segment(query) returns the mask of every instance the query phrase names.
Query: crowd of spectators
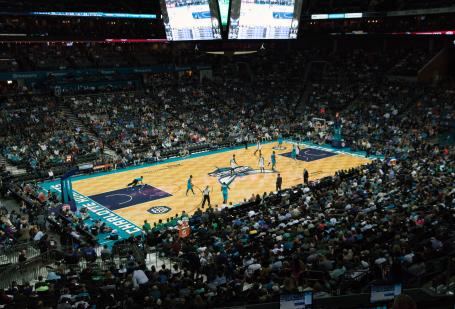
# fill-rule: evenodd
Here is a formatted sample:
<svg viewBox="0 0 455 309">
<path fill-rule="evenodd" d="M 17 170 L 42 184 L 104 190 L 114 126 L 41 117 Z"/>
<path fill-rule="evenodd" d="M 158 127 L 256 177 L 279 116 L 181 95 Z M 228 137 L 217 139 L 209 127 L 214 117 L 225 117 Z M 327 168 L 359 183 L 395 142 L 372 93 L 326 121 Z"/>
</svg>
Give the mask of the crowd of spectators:
<svg viewBox="0 0 455 309">
<path fill-rule="evenodd" d="M 417 51 L 411 52 L 407 55 L 399 62 L 394 66 L 390 72 L 390 74 L 394 75 L 407 76 L 411 76 L 415 77 L 418 71 L 423 68 L 423 67 L 430 59 L 430 55 L 427 51 L 423 50 L 419 50 Z"/>
<path fill-rule="evenodd" d="M 8 210 L 4 205 L 0 205 L 0 251 L 2 255 L 17 244 L 26 243 L 31 244 L 42 253 L 48 251 L 51 247 L 51 240 L 46 233 L 48 227 L 47 220 L 49 214 L 48 210 L 52 207 L 60 203 L 57 197 L 51 192 L 47 197 L 34 184 L 17 184 L 12 187 L 8 188 L 5 193 L 5 197 L 12 197 L 13 191 L 21 201 L 20 208 Z M 19 262 L 25 261 L 24 251 L 20 253 Z"/>
<path fill-rule="evenodd" d="M 12 4 L 7 1 L 1 2 L 5 14 L 0 17 L 0 34 L 6 37 L 22 40 L 65 40 L 69 37 L 74 41 L 92 40 L 103 41 L 107 39 L 135 39 L 162 40 L 166 39 L 163 21 L 159 17 L 161 12 L 159 0 L 151 4 L 141 0 L 133 4 L 127 1 L 118 1 L 107 9 L 101 2 L 69 4 L 59 1 L 41 6 L 38 11 L 29 1 L 16 1 Z M 389 17 L 382 16 L 387 11 L 442 8 L 454 6 L 450 0 L 433 0 L 430 6 L 427 1 L 415 0 L 392 1 L 386 0 L 349 0 L 345 1 L 323 0 L 316 1 L 303 1 L 301 32 L 305 34 L 310 33 L 333 32 L 337 33 L 354 32 L 379 33 L 405 33 L 415 31 L 436 31 L 451 30 L 453 14 L 449 12 L 445 14 L 435 14 Z M 118 13 L 124 12 L 135 13 L 143 12 L 158 15 L 153 19 L 136 18 L 130 19 L 89 17 L 33 15 L 28 13 L 37 11 L 48 12 L 72 12 L 104 12 L 108 11 Z M 371 18 L 326 20 L 312 20 L 307 18 L 312 14 L 325 13 L 352 13 L 355 12 L 373 13 Z M 13 61 L 1 60 L 0 65 L 13 71 L 17 64 Z M 57 65 L 62 64 L 56 60 L 52 61 Z M 182 1 L 181 5 L 186 5 L 186 1 Z"/>
<path fill-rule="evenodd" d="M 79 43 L 69 44 L 56 43 L 49 45 L 42 43 L 27 43 L 21 44 L 9 43 L 2 43 L 0 46 L 0 65 L 3 71 L 27 71 L 76 69 L 93 68 L 134 67 L 139 67 L 157 65 L 167 65 L 176 62 L 181 64 L 196 63 L 195 59 L 185 59 L 178 50 L 170 49 L 164 44 L 117 44 Z"/>
<path fill-rule="evenodd" d="M 445 258 L 455 251 L 453 230 L 455 198 L 454 147 L 443 149 L 424 143 L 409 150 L 409 158 L 392 164 L 381 160 L 352 170 L 338 172 L 334 177 L 276 193 L 266 193 L 257 196 L 255 200 L 234 208 L 198 210 L 189 220 L 192 236 L 184 239 L 179 238 L 177 228 L 161 226 L 147 229 L 145 244 L 158 247 L 177 262 L 173 267 L 148 267 L 131 256 L 125 265 L 114 264 L 104 269 L 88 267 L 78 274 L 70 267 L 58 267 L 44 280 L 40 277 L 38 284 L 48 287 L 43 289 L 14 285 L 3 295 L 2 302 L 15 305 L 33 304 L 40 307 L 58 304 L 59 308 L 72 305 L 78 308 L 86 308 L 90 305 L 119 307 L 128 306 L 159 308 L 173 308 L 181 305 L 190 308 L 212 308 L 217 306 L 278 301 L 280 294 L 312 289 L 316 297 L 356 292 L 369 283 L 401 283 L 405 286 L 417 285 L 421 281 L 433 279 L 435 285 L 444 284 Z M 93 248 L 82 247 L 65 255 L 66 263 L 74 264 L 80 258 L 95 259 Z M 104 257 L 111 253 L 104 247 Z M 136 240 L 130 245 L 138 245 Z"/>
<path fill-rule="evenodd" d="M 146 148 L 146 152 L 194 143 L 209 142 L 215 145 L 227 142 L 238 143 L 248 140 L 253 142 L 257 135 L 269 139 L 279 130 L 291 126 L 284 122 L 285 116 L 289 115 L 289 106 L 273 103 L 269 98 L 287 83 L 289 88 L 289 79 L 285 78 L 293 74 L 281 71 L 283 77 L 275 79 L 272 78 L 280 68 L 278 64 L 272 70 L 271 77 L 269 73 L 259 72 L 260 76 L 268 77 L 267 81 L 259 77 L 247 87 L 242 87 L 242 80 L 221 81 L 207 81 L 201 84 L 197 78 L 186 77 L 177 82 L 174 77 L 166 75 L 154 76 L 151 87 L 147 87 L 145 95 L 141 93 L 114 94 L 99 96 L 71 97 L 67 99 L 75 113 L 101 137 L 109 146 L 117 150 L 130 161 L 134 155 L 134 148 Z M 295 106 L 298 88 L 275 98 L 281 102 L 291 101 Z M 299 70 L 297 66 L 288 66 L 294 70 Z M 255 88 L 262 91 L 249 91 Z M 193 115 L 200 115 L 196 119 Z M 299 74 L 292 77 L 298 78 Z"/>
<path fill-rule="evenodd" d="M 47 81 L 54 87 L 82 83 L 87 86 L 61 90 L 62 99 L 51 96 L 5 96 L 1 120 L 5 132 L 17 132 L 2 136 L 2 154 L 12 162 L 25 164 L 33 169 L 45 169 L 57 164 L 74 161 L 78 156 L 91 155 L 98 159 L 105 145 L 117 151 L 125 163 L 160 157 L 160 151 L 176 146 L 186 148 L 192 144 L 207 143 L 213 146 L 262 139 L 269 140 L 279 134 L 309 139 L 322 143 L 332 141 L 332 124 L 341 123 L 346 144 L 357 150 L 368 150 L 369 153 L 395 155 L 389 148 L 384 146 L 386 140 L 396 145 L 412 142 L 411 133 L 413 129 L 426 127 L 421 138 L 434 137 L 439 133 L 435 125 L 448 120 L 439 117 L 450 117 L 452 112 L 450 102 L 454 95 L 448 88 L 435 91 L 421 87 L 412 90 L 413 85 L 402 82 L 386 81 L 385 75 L 390 72 L 403 73 L 399 68 L 408 63 L 405 59 L 428 59 L 428 56 L 414 57 L 407 51 L 397 51 L 384 58 L 373 52 L 355 51 L 331 55 L 324 51 L 291 52 L 284 58 L 273 53 L 263 52 L 251 57 L 250 65 L 241 65 L 244 58 L 238 58 L 236 62 L 220 65 L 213 73 L 224 77 L 201 82 L 197 73 L 178 78 L 168 73 L 151 75 L 145 83 L 118 77 L 108 80 L 93 76 L 74 78 L 68 77 L 62 81 Z M 119 64 L 128 51 L 140 53 L 138 48 L 108 46 L 101 48 L 76 49 L 92 55 L 102 55 L 104 51 Z M 418 123 L 403 116 L 419 102 L 428 99 L 428 91 L 432 91 L 436 106 L 421 106 L 428 113 L 424 121 Z M 58 103 L 65 105 L 82 121 L 83 126 L 74 127 L 67 114 L 58 111 L 51 115 L 49 111 L 56 109 Z M 318 59 L 324 59 L 326 65 L 314 76 L 304 73 L 316 52 Z M 108 91 L 117 83 L 116 91 L 125 91 L 102 94 L 68 96 L 72 93 Z M 323 131 L 316 129 L 313 118 L 324 118 L 330 125 Z M 309 95 L 304 98 L 301 80 L 306 77 L 310 80 Z M 177 55 L 173 60 L 188 61 L 188 56 Z M 221 63 L 216 59 L 206 58 L 205 62 Z M 390 126 L 379 126 L 382 117 Z M 107 88 L 94 87 L 93 84 L 107 84 Z M 33 108 L 23 109 L 24 102 L 28 102 Z M 425 61 L 419 61 L 412 69 L 419 68 Z M 348 106 L 352 109 L 346 114 L 342 114 Z M 370 137 L 369 143 L 365 142 L 361 137 Z M 57 54 L 68 54 L 62 50 L 57 49 Z M 98 136 L 94 138 L 90 131 Z"/>
<path fill-rule="evenodd" d="M 44 3 L 39 7 L 40 11 L 63 12 L 67 11 L 72 12 L 110 12 L 117 13 L 121 12 L 126 13 L 144 13 L 157 12 L 160 6 L 160 3 L 151 3 L 146 0 L 139 0 L 133 3 L 122 0 L 112 2 L 109 6 L 105 6 L 105 2 L 101 0 L 83 0 L 73 3 L 69 3 L 63 0 L 58 0 L 48 3 Z M 6 0 L 2 0 L 0 3 L 6 12 L 27 12 L 38 11 L 36 3 L 32 0 L 20 0 L 12 2 Z"/>
<path fill-rule="evenodd" d="M 312 289 L 317 297 L 359 291 L 371 282 L 399 282 L 416 287 L 423 280 L 442 280 L 427 275 L 441 275 L 442 260 L 454 252 L 455 166 L 454 147 L 434 145 L 438 136 L 453 127 L 455 92 L 448 86 L 433 87 L 386 79 L 386 75 L 396 62 L 394 56 L 380 58 L 373 53 L 355 51 L 333 55 L 320 52 L 317 56 L 322 62 L 323 73 L 313 76 L 304 73 L 311 68 L 311 52 L 291 52 L 281 63 L 275 55 L 265 52 L 251 57 L 251 66 L 227 65 L 215 69 L 227 73 L 230 77 L 203 81 L 189 73 L 179 79 L 169 74 L 156 74 L 143 91 L 66 97 L 63 101 L 81 121 L 86 128 L 71 128 L 54 113 L 49 118 L 49 110 L 57 105 L 53 97 L 27 97 L 27 104 L 32 104 L 34 112 L 27 114 L 20 99 L 7 100 L 1 115 L 2 132 L 17 133 L 1 135 L 4 154 L 35 158 L 39 167 L 47 167 L 50 156 L 59 157 L 69 152 L 74 155 L 84 151 L 97 152 L 99 145 L 83 132 L 90 130 L 130 163 L 175 145 L 186 146 L 204 141 L 215 145 L 274 138 L 277 134 L 322 143 L 332 142 L 334 127 L 341 125 L 345 143 L 354 150 L 363 150 L 370 154 L 384 155 L 387 159 L 347 171 L 339 171 L 335 176 L 276 193 L 258 193 L 255 199 L 234 208 L 199 210 L 189 218 L 191 237 L 180 239 L 176 228 L 168 225 L 147 226 L 144 240 L 132 239 L 132 246 L 154 246 L 177 262 L 174 267 L 147 267 L 141 260 L 131 257 L 125 265 L 114 264 L 104 269 L 85 268 L 80 274 L 67 266 L 55 270 L 47 280 L 40 279 L 35 287 L 14 285 L 9 290 L 0 292 L 0 302 L 15 305 L 31 304 L 36 307 L 51 306 L 85 308 L 89 306 L 172 308 L 177 307 L 211 308 L 223 305 L 277 301 L 280 294 Z M 61 205 L 55 196 L 43 196 L 39 189 L 29 184 L 16 185 L 9 190 L 32 202 L 23 206 L 24 216 L 2 211 L 1 240 L 13 241 L 19 234 L 33 240 L 38 233 L 43 248 L 49 250 L 51 244 L 39 215 Z M 69 248 L 63 257 L 68 265 L 82 257 L 95 260 L 90 234 L 111 232 L 99 226 L 96 232 L 85 227 L 84 220 L 67 209 L 59 215 L 46 218 L 57 227 L 60 245 Z M 326 125 L 321 128 L 316 126 L 315 118 L 324 118 Z M 298 81 L 308 77 L 309 84 L 299 85 Z"/>
<path fill-rule="evenodd" d="M 349 171 L 342 171 L 329 181 L 302 187 L 278 195 L 265 193 L 247 207 L 237 209 L 197 211 L 190 220 L 192 236 L 183 240 L 178 238 L 175 229 L 155 231 L 151 239 L 160 243 L 168 254 L 182 258 L 192 277 L 195 273 L 197 278 L 207 277 L 204 283 L 193 285 L 189 295 L 183 294 L 188 288 L 185 284 L 178 286 L 178 292 L 165 300 L 184 305 L 199 295 L 205 306 L 211 307 L 235 300 L 245 303 L 277 301 L 279 293 L 293 293 L 303 289 L 312 289 L 318 296 L 334 294 L 337 288 L 348 292 L 357 284 L 361 285 L 372 280 L 392 282 L 404 282 L 423 276 L 431 271 L 427 262 L 455 250 L 451 225 L 454 219 L 454 188 L 446 185 L 454 182 L 453 152 L 450 156 L 436 148 L 423 145 L 411 151 L 412 157 L 393 166 L 380 162 Z"/>
<path fill-rule="evenodd" d="M 70 36 L 73 41 L 84 40 L 96 40 L 103 41 L 106 39 L 123 39 L 127 38 L 134 39 L 165 39 L 164 27 L 161 19 L 111 19 L 92 17 L 68 17 L 28 16 L 27 14 L 19 15 L 12 15 L 0 16 L 0 33 L 5 34 L 9 34 L 13 37 L 27 38 L 30 40 L 64 40 Z"/>
<path fill-rule="evenodd" d="M 73 161 L 77 156 L 101 152 L 97 141 L 92 138 L 80 127 L 73 127 L 65 114 L 59 110 L 54 97 L 48 96 L 20 95 L 6 98 L 1 102 L 0 123 L 1 130 L 0 137 L 2 154 L 5 158 L 14 163 L 41 170 L 45 170 L 53 165 Z"/>
</svg>

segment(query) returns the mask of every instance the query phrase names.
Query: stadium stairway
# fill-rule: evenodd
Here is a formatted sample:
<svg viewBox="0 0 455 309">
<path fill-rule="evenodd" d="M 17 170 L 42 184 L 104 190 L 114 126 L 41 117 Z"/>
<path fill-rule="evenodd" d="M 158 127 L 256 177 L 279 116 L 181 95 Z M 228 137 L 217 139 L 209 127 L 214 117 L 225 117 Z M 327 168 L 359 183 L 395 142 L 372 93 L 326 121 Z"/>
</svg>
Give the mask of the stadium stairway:
<svg viewBox="0 0 455 309">
<path fill-rule="evenodd" d="M 319 74 L 323 74 L 326 70 L 326 66 L 328 62 L 324 60 L 315 60 L 309 62 L 306 64 L 301 83 L 299 85 L 299 91 L 300 95 L 296 99 L 296 114 L 300 115 L 304 115 L 306 113 L 306 109 L 309 104 L 313 104 L 310 101 L 310 97 L 313 90 L 313 82 L 318 82 Z"/>
<path fill-rule="evenodd" d="M 310 61 L 306 66 L 301 86 L 300 96 L 297 99 L 298 103 L 307 103 L 310 95 L 312 91 L 312 85 L 313 77 L 319 73 L 320 74 L 326 70 L 327 61 L 319 60 Z M 298 105 L 303 106 L 304 105 Z"/>
<path fill-rule="evenodd" d="M 455 143 L 455 125 L 451 130 L 450 132 L 440 135 L 437 140 L 437 143 L 443 146 L 448 145 L 454 145 Z"/>
<path fill-rule="evenodd" d="M 7 242 L 3 243 L 0 247 L 0 268 L 6 265 L 17 264 L 19 261 L 19 254 L 24 250 L 25 256 L 28 260 L 40 255 L 40 251 L 37 246 L 37 242 L 29 240 L 30 241 L 15 243 Z M 12 199 L 2 199 L 0 202 L 2 206 L 6 208 L 8 212 L 17 211 L 15 212 L 20 213 L 20 205 L 16 200 Z M 28 215 L 23 215 L 26 219 Z"/>
<path fill-rule="evenodd" d="M 27 259 L 29 259 L 38 256 L 40 253 L 39 249 L 35 247 L 33 243 L 28 242 L 26 243 L 18 244 L 10 247 L 2 248 L 0 251 L 0 266 L 9 264 L 13 264 L 18 263 L 19 254 L 21 251 L 25 251 L 25 255 Z"/>
<path fill-rule="evenodd" d="M 66 104 L 64 100 L 60 100 L 58 106 L 60 111 L 64 113 L 69 122 L 75 127 L 85 128 L 84 129 L 85 131 L 89 137 L 94 139 L 99 141 L 99 137 L 98 137 L 88 128 L 82 123 L 74 113 L 72 109 L 68 106 Z M 115 159 L 119 158 L 115 151 L 109 148 L 108 146 L 104 145 L 104 154 L 114 159 Z"/>
<path fill-rule="evenodd" d="M 147 254 L 145 259 L 146 265 L 149 269 L 153 266 L 158 269 L 161 265 L 165 265 L 166 267 L 171 269 L 172 265 L 172 260 L 169 258 L 163 255 L 158 253 L 155 248 L 152 248 Z"/>
<path fill-rule="evenodd" d="M 26 170 L 22 168 L 18 168 L 17 166 L 11 165 L 8 161 L 4 156 L 0 154 L 0 166 L 4 166 L 6 171 L 10 173 L 10 174 L 14 176 L 19 176 L 24 175 L 28 172 Z"/>
<path fill-rule="evenodd" d="M 250 81 L 254 80 L 255 77 L 249 63 L 245 62 L 237 62 L 237 68 L 239 75 L 243 77 L 245 80 Z"/>
<path fill-rule="evenodd" d="M 6 165 L 7 163 L 6 159 L 0 154 L 0 166 Z"/>
<path fill-rule="evenodd" d="M 50 251 L 46 253 L 29 258 L 26 262 L 21 264 L 15 263 L 8 264 L 4 266 L 0 265 L 0 289 L 9 288 L 12 281 L 16 281 L 20 285 L 28 282 L 33 286 L 37 281 L 38 276 L 42 276 L 46 278 L 50 272 L 56 273 L 57 269 L 66 272 L 70 269 L 80 272 L 90 266 L 94 272 L 102 272 L 109 269 L 113 263 L 117 268 L 121 265 L 127 265 L 128 261 L 128 257 L 123 254 L 114 254 L 112 259 L 103 259 L 101 256 L 102 247 L 96 247 L 96 251 L 98 258 L 94 261 L 88 261 L 82 258 L 77 264 L 70 264 L 61 263 L 62 259 L 61 253 L 54 251 Z M 178 264 L 181 262 L 172 260 L 158 253 L 154 247 L 148 248 L 148 252 L 145 258 L 145 262 L 148 269 L 154 266 L 159 270 L 164 264 L 167 269 L 172 269 L 173 264 Z"/>
</svg>

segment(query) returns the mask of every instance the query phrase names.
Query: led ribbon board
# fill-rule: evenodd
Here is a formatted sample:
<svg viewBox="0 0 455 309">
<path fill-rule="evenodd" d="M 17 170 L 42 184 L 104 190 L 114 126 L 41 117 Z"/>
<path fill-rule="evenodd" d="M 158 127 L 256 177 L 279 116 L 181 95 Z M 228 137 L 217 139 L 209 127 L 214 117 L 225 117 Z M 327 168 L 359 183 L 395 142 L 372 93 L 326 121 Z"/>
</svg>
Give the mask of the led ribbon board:
<svg viewBox="0 0 455 309">
<path fill-rule="evenodd" d="M 53 12 L 49 11 L 47 12 L 29 12 L 28 15 L 54 16 L 71 17 L 86 17 L 109 18 L 115 18 L 136 19 L 155 19 L 157 18 L 156 14 L 140 14 L 120 13 L 116 13 L 94 12 Z"/>
</svg>

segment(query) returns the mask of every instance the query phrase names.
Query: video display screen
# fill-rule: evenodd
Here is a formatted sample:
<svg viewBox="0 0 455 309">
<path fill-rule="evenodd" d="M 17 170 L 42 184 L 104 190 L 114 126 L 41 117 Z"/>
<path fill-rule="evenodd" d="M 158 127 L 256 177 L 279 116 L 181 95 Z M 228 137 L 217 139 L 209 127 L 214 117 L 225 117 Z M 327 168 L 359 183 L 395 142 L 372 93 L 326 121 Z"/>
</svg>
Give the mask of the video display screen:
<svg viewBox="0 0 455 309">
<path fill-rule="evenodd" d="M 167 40 L 172 41 L 210 40 L 214 40 L 221 39 L 220 19 L 219 17 L 217 4 L 215 1 L 205 0 L 160 0 L 161 2 L 163 19 Z"/>
<path fill-rule="evenodd" d="M 386 285 L 376 286 L 374 285 L 371 287 L 370 300 L 371 303 L 389 301 L 394 299 L 394 298 L 402 293 L 402 285 L 400 284 L 395 284 L 393 285 Z"/>
<path fill-rule="evenodd" d="M 313 292 L 311 291 L 305 291 L 305 292 L 294 294 L 290 294 L 288 295 L 284 294 L 280 295 L 280 309 L 311 309 L 313 305 Z"/>
<path fill-rule="evenodd" d="M 229 39 L 240 39 L 244 40 L 259 39 L 296 39 L 298 31 L 299 23 L 303 0 L 232 0 L 230 15 Z"/>
</svg>

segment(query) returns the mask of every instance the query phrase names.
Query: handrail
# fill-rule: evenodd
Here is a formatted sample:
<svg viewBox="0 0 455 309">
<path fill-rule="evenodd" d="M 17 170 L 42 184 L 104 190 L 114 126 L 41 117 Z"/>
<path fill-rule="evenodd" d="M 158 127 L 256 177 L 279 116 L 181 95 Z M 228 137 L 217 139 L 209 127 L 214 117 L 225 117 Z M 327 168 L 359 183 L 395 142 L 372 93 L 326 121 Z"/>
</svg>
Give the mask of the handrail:
<svg viewBox="0 0 455 309">
<path fill-rule="evenodd" d="M 122 257 L 127 256 L 121 254 L 127 252 L 131 251 L 136 261 L 140 263 L 144 263 L 146 258 L 145 247 L 141 250 L 136 244 L 122 243 L 118 244 L 115 244 L 113 248 L 113 254 Z"/>
<path fill-rule="evenodd" d="M 365 307 L 365 305 L 370 303 L 370 293 L 357 293 L 353 294 L 336 296 L 325 296 L 319 297 L 315 293 L 313 303 L 318 308 L 336 308 L 340 309 L 345 308 L 354 308 Z M 407 295 L 411 296 L 414 301 L 424 308 L 434 307 L 431 305 L 440 304 L 439 308 L 452 308 L 453 304 L 453 296 L 445 295 L 433 295 L 421 287 L 420 289 L 404 289 L 403 292 Z M 234 305 L 220 306 L 216 306 L 213 308 L 222 309 L 232 309 L 240 307 L 250 309 L 274 309 L 279 307 L 280 305 L 278 301 L 272 302 L 251 304 L 245 301 L 242 301 Z"/>
<path fill-rule="evenodd" d="M 14 244 L 13 246 L 7 247 L 0 249 L 0 265 L 2 264 L 13 263 L 17 263 L 18 261 L 19 253 L 24 250 L 26 251 L 26 255 L 27 259 L 33 258 L 35 256 L 39 255 L 39 251 L 37 247 L 36 248 L 36 243 L 32 241 L 27 241 L 29 242 Z"/>
<path fill-rule="evenodd" d="M 12 253 L 12 252 L 16 253 L 30 246 L 34 247 L 35 246 L 35 242 L 31 241 L 29 241 L 25 242 L 17 243 L 11 246 L 7 247 L 0 248 L 0 255 Z"/>
<path fill-rule="evenodd" d="M 43 268 L 52 263 L 57 261 L 57 256 L 61 256 L 63 254 L 57 250 L 51 250 L 46 252 L 32 258 L 22 263 L 18 263 L 6 266 L 0 273 L 0 288 L 4 289 L 9 287 L 13 281 L 17 281 L 21 279 L 28 282 L 34 279 L 37 279 L 39 275 L 44 275 L 40 272 L 42 272 Z"/>
<path fill-rule="evenodd" d="M 93 97 L 102 96 L 108 94 L 112 94 L 112 92 L 96 92 L 98 93 L 80 94 L 76 95 L 68 94 L 62 95 L 61 98 L 66 99 L 71 99 L 73 96 L 74 98 L 81 97 L 88 97 L 86 96 Z M 123 91 L 115 92 L 115 95 L 122 94 L 127 94 L 140 92 L 141 91 L 133 90 L 126 90 L 128 91 Z M 126 81 L 128 81 L 127 79 Z"/>
</svg>

